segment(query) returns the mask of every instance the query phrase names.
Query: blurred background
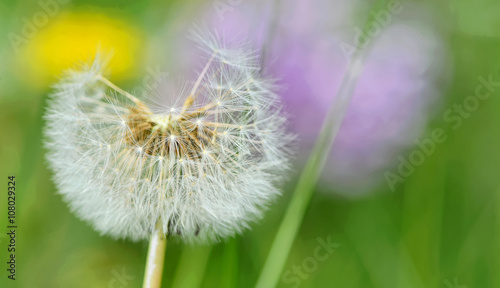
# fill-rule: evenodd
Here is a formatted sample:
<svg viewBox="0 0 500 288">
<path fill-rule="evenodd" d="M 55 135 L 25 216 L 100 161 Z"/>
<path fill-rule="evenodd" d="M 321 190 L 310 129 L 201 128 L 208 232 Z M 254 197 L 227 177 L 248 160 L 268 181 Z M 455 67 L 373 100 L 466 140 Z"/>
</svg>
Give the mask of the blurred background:
<svg viewBox="0 0 500 288">
<path fill-rule="evenodd" d="M 263 219 L 244 234 L 211 247 L 188 247 L 174 240 L 168 242 L 163 287 L 254 287 L 296 182 L 342 80 L 343 75 L 355 51 L 366 49 L 367 56 L 351 102 L 319 183 L 282 275 L 279 287 L 440 287 L 447 288 L 500 287 L 500 211 L 500 90 L 500 4 L 493 0 L 403 1 L 330 0 L 255 1 L 235 0 L 190 1 L 66 0 L 17 1 L 1 0 L 0 5 L 0 160 L 5 193 L 0 198 L 1 225 L 0 252 L 2 265 L 0 287 L 141 287 L 148 244 L 114 240 L 99 235 L 88 225 L 75 217 L 57 193 L 45 161 L 42 134 L 45 103 L 61 72 L 79 62 L 91 60 L 97 51 L 112 56 L 109 65 L 111 79 L 125 89 L 139 96 L 160 76 L 189 77 L 200 64 L 195 62 L 197 50 L 189 40 L 189 31 L 196 25 L 205 25 L 227 38 L 245 39 L 261 54 L 266 71 L 276 78 L 290 120 L 290 129 L 299 135 L 294 173 L 279 200 L 271 206 Z M 17 281 L 8 280 L 5 261 L 7 254 L 7 175 L 15 175 L 17 182 Z M 326 242 L 335 243 L 325 256 L 315 253 Z"/>
</svg>

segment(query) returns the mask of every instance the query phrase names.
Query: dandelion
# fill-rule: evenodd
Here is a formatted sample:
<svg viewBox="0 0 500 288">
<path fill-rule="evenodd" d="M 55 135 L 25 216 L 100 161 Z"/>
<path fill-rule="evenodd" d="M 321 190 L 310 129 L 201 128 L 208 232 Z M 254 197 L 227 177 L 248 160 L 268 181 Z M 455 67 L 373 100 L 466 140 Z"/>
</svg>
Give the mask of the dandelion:
<svg viewBox="0 0 500 288">
<path fill-rule="evenodd" d="M 135 241 L 153 237 L 174 236 L 191 243 L 209 243 L 241 232 L 249 227 L 249 223 L 258 219 L 264 209 L 279 193 L 278 185 L 289 166 L 289 144 L 293 137 L 286 132 L 282 109 L 272 81 L 264 76 L 253 53 L 240 46 L 235 48 L 224 46 L 215 36 L 205 37 L 197 36 L 196 40 L 206 55 L 206 62 L 196 80 L 188 84 L 165 79 L 150 87 L 146 99 L 139 99 L 113 84 L 104 75 L 103 65 L 98 60 L 78 71 L 69 71 L 56 87 L 50 101 L 47 113 L 46 144 L 49 150 L 47 159 L 55 174 L 54 178 L 60 193 L 79 217 L 89 222 L 101 233 L 117 238 L 126 238 Z"/>
</svg>

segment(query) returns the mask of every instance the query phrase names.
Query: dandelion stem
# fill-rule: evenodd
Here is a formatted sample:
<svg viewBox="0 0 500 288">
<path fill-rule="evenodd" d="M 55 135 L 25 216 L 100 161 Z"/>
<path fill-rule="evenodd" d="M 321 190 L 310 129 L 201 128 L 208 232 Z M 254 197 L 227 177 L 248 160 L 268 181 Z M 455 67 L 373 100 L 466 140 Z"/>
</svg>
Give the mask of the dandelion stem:
<svg viewBox="0 0 500 288">
<path fill-rule="evenodd" d="M 163 272 L 164 258 L 166 247 L 167 239 L 161 230 L 161 228 L 157 228 L 152 234 L 150 238 L 149 246 L 144 278 L 143 284 L 143 288 L 157 288 L 161 287 L 162 273 Z"/>
</svg>

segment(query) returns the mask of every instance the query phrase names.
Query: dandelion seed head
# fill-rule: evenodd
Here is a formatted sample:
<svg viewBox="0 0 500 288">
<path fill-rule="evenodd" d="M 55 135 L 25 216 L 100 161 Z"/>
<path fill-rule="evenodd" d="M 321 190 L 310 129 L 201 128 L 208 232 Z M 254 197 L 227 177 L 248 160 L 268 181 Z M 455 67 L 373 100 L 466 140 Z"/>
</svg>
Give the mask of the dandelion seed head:
<svg viewBox="0 0 500 288">
<path fill-rule="evenodd" d="M 119 88 L 104 77 L 100 61 L 96 60 L 92 65 L 69 71 L 57 86 L 51 98 L 46 116 L 47 124 L 45 131 L 48 163 L 54 172 L 54 179 L 60 193 L 79 217 L 91 223 L 101 233 L 117 238 L 136 240 L 147 239 L 158 223 L 165 233 L 188 242 L 212 242 L 241 232 L 249 227 L 250 223 L 260 218 L 267 205 L 279 194 L 278 184 L 284 180 L 289 166 L 290 151 L 288 147 L 294 137 L 285 130 L 286 121 L 272 81 L 263 75 L 253 52 L 240 46 L 232 48 L 223 44 L 213 35 L 207 36 L 201 33 L 194 36 L 206 55 L 204 67 L 192 82 L 158 82 L 140 99 Z"/>
</svg>

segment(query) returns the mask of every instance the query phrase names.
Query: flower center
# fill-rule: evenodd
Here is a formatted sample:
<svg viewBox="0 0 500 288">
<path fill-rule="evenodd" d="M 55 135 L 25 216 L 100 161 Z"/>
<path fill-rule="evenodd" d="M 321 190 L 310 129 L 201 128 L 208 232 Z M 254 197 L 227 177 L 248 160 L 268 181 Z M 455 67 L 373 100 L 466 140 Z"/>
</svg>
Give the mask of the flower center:
<svg viewBox="0 0 500 288">
<path fill-rule="evenodd" d="M 212 143 L 215 138 L 215 131 L 203 126 L 201 120 L 197 119 L 191 119 L 187 115 L 177 114 L 156 115 L 146 110 L 136 107 L 131 107 L 127 119 L 128 132 L 126 141 L 133 147 L 140 147 L 143 152 L 149 155 L 156 156 L 173 156 L 183 159 L 196 159 L 206 153 L 206 147 Z"/>
</svg>

